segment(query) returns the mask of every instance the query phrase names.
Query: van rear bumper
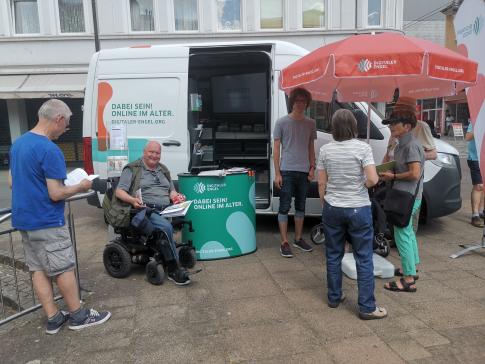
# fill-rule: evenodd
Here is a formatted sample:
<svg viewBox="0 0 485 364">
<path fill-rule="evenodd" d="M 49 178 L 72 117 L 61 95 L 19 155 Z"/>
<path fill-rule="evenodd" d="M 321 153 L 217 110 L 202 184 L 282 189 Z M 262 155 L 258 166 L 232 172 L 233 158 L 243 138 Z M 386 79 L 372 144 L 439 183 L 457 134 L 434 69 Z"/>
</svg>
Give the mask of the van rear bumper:
<svg viewBox="0 0 485 364">
<path fill-rule="evenodd" d="M 427 219 L 446 216 L 455 212 L 460 209 L 462 205 L 461 190 L 461 175 L 459 170 L 460 166 L 453 165 L 449 167 L 443 166 L 437 174 L 430 180 L 424 183 L 423 196 L 426 206 L 426 211 L 423 211 L 425 215 L 423 216 Z"/>
</svg>

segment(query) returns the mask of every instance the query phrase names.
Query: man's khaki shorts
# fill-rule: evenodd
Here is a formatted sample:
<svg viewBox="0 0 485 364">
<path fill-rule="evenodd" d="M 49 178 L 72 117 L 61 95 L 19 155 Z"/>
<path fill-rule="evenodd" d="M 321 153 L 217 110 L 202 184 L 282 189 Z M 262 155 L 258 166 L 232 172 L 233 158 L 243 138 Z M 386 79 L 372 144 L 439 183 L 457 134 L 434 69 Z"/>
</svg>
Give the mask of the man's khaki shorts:
<svg viewBox="0 0 485 364">
<path fill-rule="evenodd" d="M 25 259 L 30 271 L 43 271 L 50 277 L 59 275 L 63 273 L 74 269 L 75 265 L 75 261 L 73 248 L 69 232 L 67 226 L 28 231 L 20 231 L 22 238 L 25 254 Z"/>
</svg>

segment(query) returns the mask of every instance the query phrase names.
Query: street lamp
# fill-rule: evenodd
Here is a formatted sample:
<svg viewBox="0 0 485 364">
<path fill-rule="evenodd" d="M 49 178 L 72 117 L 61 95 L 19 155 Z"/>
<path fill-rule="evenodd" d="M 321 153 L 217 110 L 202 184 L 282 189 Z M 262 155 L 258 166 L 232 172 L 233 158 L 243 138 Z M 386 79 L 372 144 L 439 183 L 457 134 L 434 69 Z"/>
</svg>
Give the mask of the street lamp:
<svg viewBox="0 0 485 364">
<path fill-rule="evenodd" d="M 96 0 L 92 0 L 92 10 L 93 20 L 94 34 L 95 46 L 95 50 L 97 53 L 100 49 L 100 46 L 98 30 L 97 11 Z"/>
</svg>

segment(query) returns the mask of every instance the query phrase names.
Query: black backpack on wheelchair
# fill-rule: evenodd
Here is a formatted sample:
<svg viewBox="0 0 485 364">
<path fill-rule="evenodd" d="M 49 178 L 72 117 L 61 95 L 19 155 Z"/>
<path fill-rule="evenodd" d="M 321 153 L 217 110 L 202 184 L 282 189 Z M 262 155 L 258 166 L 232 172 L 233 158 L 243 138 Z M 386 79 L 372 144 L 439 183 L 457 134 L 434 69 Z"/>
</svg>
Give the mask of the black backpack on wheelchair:
<svg viewBox="0 0 485 364">
<path fill-rule="evenodd" d="M 113 225 L 114 233 L 117 235 L 115 239 L 109 242 L 106 246 L 103 253 L 103 260 L 104 266 L 109 275 L 115 278 L 124 278 L 130 275 L 132 264 L 146 265 L 146 275 L 147 279 L 151 284 L 158 285 L 163 283 L 166 273 L 172 271 L 179 269 L 177 261 L 171 249 L 168 237 L 164 231 L 150 227 L 151 223 L 148 217 L 151 213 L 157 213 L 149 208 L 144 208 L 144 218 L 137 222 L 134 227 L 132 223 L 127 226 L 117 227 Z M 185 244 L 177 244 L 180 266 L 186 269 L 190 269 L 194 267 L 196 263 L 196 259 L 195 250 L 192 245 L 192 240 Z M 185 225 L 188 226 L 189 231 L 193 232 L 192 222 L 184 219 L 175 219 L 170 222 L 175 229 L 179 229 Z M 106 190 L 106 198 L 112 199 L 114 191 L 116 187 L 116 181 L 113 181 L 111 187 Z M 141 211 L 132 209 L 130 212 L 130 222 Z"/>
</svg>

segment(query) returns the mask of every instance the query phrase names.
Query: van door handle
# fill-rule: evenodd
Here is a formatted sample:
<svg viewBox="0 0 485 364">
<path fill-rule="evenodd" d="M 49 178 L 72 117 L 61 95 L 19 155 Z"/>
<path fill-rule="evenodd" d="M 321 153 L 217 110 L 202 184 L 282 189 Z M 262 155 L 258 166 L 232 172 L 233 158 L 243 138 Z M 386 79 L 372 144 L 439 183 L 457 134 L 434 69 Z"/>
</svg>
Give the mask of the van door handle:
<svg viewBox="0 0 485 364">
<path fill-rule="evenodd" d="M 173 140 L 169 140 L 167 141 L 162 143 L 163 146 L 181 146 L 181 143 L 179 141 Z"/>
</svg>

